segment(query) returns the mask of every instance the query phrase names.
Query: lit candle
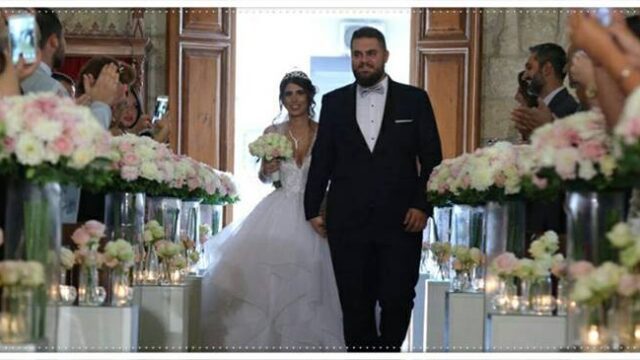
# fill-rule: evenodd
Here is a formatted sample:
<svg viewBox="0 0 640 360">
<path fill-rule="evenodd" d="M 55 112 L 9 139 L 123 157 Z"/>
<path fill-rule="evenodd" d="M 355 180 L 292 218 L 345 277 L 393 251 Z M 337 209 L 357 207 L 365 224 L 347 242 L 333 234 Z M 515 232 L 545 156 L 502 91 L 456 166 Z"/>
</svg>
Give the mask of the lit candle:
<svg viewBox="0 0 640 360">
<path fill-rule="evenodd" d="M 495 292 L 498 287 L 498 281 L 494 278 L 496 277 L 489 277 L 486 282 L 485 288 L 487 293 L 491 293 Z M 480 286 L 481 282 L 480 282 L 481 280 L 483 285 L 485 284 L 484 279 L 480 279 L 478 283 Z"/>
<path fill-rule="evenodd" d="M 511 297 L 510 302 L 511 309 L 515 311 L 518 311 L 520 307 L 520 301 L 518 296 L 516 295 L 515 295 Z"/>
<path fill-rule="evenodd" d="M 594 346 L 599 345 L 600 337 L 599 331 L 597 325 L 590 325 L 587 335 L 587 341 L 588 345 Z"/>
<path fill-rule="evenodd" d="M 640 340 L 640 325 L 635 325 L 634 332 L 634 337 L 636 341 Z"/>
<path fill-rule="evenodd" d="M 173 284 L 179 284 L 181 281 L 181 274 L 180 270 L 174 270 L 174 271 L 170 273 L 170 279 Z"/>
<path fill-rule="evenodd" d="M 129 302 L 130 298 L 130 287 L 126 285 L 122 284 L 116 284 L 114 288 L 114 295 L 117 305 L 125 305 Z"/>
<path fill-rule="evenodd" d="M 157 281 L 158 277 L 156 276 L 158 276 L 156 272 L 152 270 L 147 270 L 146 273 L 145 280 L 150 283 Z"/>
</svg>

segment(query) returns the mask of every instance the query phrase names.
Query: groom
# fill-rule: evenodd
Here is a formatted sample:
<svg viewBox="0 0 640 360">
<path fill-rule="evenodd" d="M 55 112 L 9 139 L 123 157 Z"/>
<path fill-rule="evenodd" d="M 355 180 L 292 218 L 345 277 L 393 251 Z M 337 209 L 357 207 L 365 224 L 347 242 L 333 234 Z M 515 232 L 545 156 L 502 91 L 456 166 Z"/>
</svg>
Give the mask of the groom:
<svg viewBox="0 0 640 360">
<path fill-rule="evenodd" d="M 432 169 L 442 161 L 440 141 L 432 108 L 426 91 L 395 82 L 385 74 L 385 65 L 389 56 L 383 34 L 374 28 L 364 27 L 354 32 L 351 42 L 352 69 L 357 82 L 327 93 L 323 98 L 317 138 L 313 149 L 304 202 L 306 217 L 317 232 L 328 237 L 342 307 L 346 346 L 352 351 L 399 351 L 408 329 L 418 276 L 422 232 L 431 209 L 425 198 L 425 186 Z M 326 226 L 319 210 L 329 183 Z M 380 327 L 376 325 L 375 314 L 376 302 L 381 308 Z"/>
</svg>

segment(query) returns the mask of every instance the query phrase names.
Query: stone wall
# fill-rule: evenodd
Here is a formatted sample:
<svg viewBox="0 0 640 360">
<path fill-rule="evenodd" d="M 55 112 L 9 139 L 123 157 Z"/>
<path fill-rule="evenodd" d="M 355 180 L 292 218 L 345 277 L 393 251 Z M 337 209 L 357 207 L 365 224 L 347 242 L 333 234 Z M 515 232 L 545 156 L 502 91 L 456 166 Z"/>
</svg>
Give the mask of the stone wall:
<svg viewBox="0 0 640 360">
<path fill-rule="evenodd" d="M 517 74 L 523 69 L 529 54 L 529 47 L 536 44 L 547 42 L 558 43 L 566 49 L 568 45 L 568 38 L 565 27 L 567 15 L 566 9 L 504 9 L 485 9 L 483 19 L 482 86 L 481 145 L 491 139 L 503 139 L 514 140 L 518 138 L 518 134 L 510 118 L 510 111 L 517 105 L 513 98 L 517 88 Z"/>
</svg>

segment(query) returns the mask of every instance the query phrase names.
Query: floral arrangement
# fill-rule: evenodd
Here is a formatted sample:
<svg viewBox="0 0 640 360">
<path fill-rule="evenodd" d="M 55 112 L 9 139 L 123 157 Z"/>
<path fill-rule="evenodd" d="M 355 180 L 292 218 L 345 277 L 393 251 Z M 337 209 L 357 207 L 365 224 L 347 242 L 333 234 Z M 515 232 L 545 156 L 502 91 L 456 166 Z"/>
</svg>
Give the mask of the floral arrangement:
<svg viewBox="0 0 640 360">
<path fill-rule="evenodd" d="M 546 179 L 553 184 L 566 183 L 569 187 L 602 190 L 615 186 L 617 164 L 613 154 L 612 138 L 607 134 L 604 116 L 598 111 L 589 111 L 577 113 L 541 127 L 534 132 L 531 138 L 531 142 L 536 154 L 536 171 L 538 175 Z"/>
<path fill-rule="evenodd" d="M 513 253 L 507 252 L 499 255 L 492 261 L 489 267 L 489 272 L 494 275 L 502 279 L 518 278 L 534 282 L 546 277 L 553 273 L 561 276 L 566 270 L 566 264 L 562 254 L 556 254 L 559 248 L 559 242 L 558 235 L 552 231 L 548 231 L 532 242 L 528 250 L 533 259 L 529 258 L 518 259 Z"/>
<path fill-rule="evenodd" d="M 199 241 L 201 245 L 204 245 L 209 238 L 212 232 L 211 227 L 207 224 L 202 224 L 200 225 L 199 226 Z"/>
<path fill-rule="evenodd" d="M 619 263 L 608 261 L 597 267 L 586 261 L 578 261 L 569 267 L 569 276 L 576 282 L 570 297 L 578 303 L 593 306 L 605 303 L 615 296 L 630 297 L 640 293 L 640 254 L 638 254 L 640 247 L 640 235 L 627 223 L 622 222 L 615 225 L 607 234 L 607 239 L 618 252 Z"/>
<path fill-rule="evenodd" d="M 60 260 L 61 264 L 66 270 L 70 270 L 73 268 L 75 261 L 75 257 L 74 252 L 69 249 L 65 247 L 61 247 L 60 256 Z"/>
<path fill-rule="evenodd" d="M 154 220 L 150 220 L 144 227 L 143 239 L 145 243 L 152 245 L 156 243 L 156 242 L 165 238 L 165 232 L 164 228 L 160 225 L 158 221 Z"/>
<path fill-rule="evenodd" d="M 546 181 L 534 175 L 534 157 L 533 148 L 528 145 L 516 145 L 506 142 L 499 142 L 491 146 L 481 148 L 470 154 L 464 154 L 456 158 L 445 160 L 434 169 L 427 184 L 427 196 L 432 203 L 437 206 L 445 205 L 449 202 L 474 205 L 483 203 L 487 201 L 503 201 L 510 197 L 543 191 L 547 186 Z"/>
<path fill-rule="evenodd" d="M 109 186 L 110 191 L 135 192 L 148 192 L 154 196 L 153 192 L 167 192 L 171 182 L 175 180 L 176 174 L 180 174 L 174 163 L 174 153 L 164 144 L 159 143 L 148 137 L 142 137 L 131 134 L 121 135 L 111 139 L 111 154 L 112 182 Z"/>
<path fill-rule="evenodd" d="M 276 159 L 281 160 L 286 160 L 293 157 L 293 148 L 290 140 L 284 135 L 277 133 L 265 133 L 249 145 L 249 151 L 251 155 L 255 156 L 259 159 L 269 161 Z M 276 172 L 271 175 L 275 188 L 281 187 L 281 183 L 279 177 L 279 172 Z"/>
<path fill-rule="evenodd" d="M 104 251 L 104 265 L 111 269 L 118 268 L 124 270 L 133 266 L 134 256 L 134 250 L 130 243 L 122 239 L 108 242 L 105 246 Z"/>
<path fill-rule="evenodd" d="M 22 261 L 6 260 L 0 262 L 0 286 L 4 287 L 17 286 L 31 288 L 35 288 L 44 284 L 45 280 L 44 268 L 41 263 L 34 261 Z"/>
<path fill-rule="evenodd" d="M 432 257 L 436 262 L 436 263 L 440 265 L 448 263 L 451 257 L 452 248 L 450 243 L 446 242 L 433 242 L 427 247 L 432 253 Z"/>
<path fill-rule="evenodd" d="M 175 243 L 165 240 L 160 240 L 155 244 L 158 257 L 162 259 L 169 259 L 180 254 L 184 251 L 184 247 L 179 243 Z"/>
<path fill-rule="evenodd" d="M 272 132 L 264 134 L 254 141 L 249 144 L 249 148 L 250 154 L 264 160 L 270 161 L 274 159 L 278 159 L 282 160 L 292 158 L 293 156 L 293 148 L 288 138 L 281 134 Z"/>
<path fill-rule="evenodd" d="M 452 247 L 453 265 L 453 269 L 457 272 L 468 272 L 483 263 L 484 256 L 479 249 L 475 247 L 469 248 L 465 246 L 460 245 L 456 245 Z"/>
<path fill-rule="evenodd" d="M 83 249 L 96 250 L 99 244 L 100 239 L 105 236 L 105 225 L 98 221 L 94 220 L 89 220 L 80 227 L 75 230 L 71 237 L 73 241 L 79 249 Z"/>
<path fill-rule="evenodd" d="M 108 180 L 105 170 L 108 164 L 109 146 L 109 133 L 103 129 L 87 107 L 75 105 L 71 99 L 61 98 L 52 93 L 37 93 L 20 96 L 5 97 L 0 100 L 0 167 L 29 180 L 41 183 L 52 181 L 94 186 L 103 186 Z"/>
</svg>

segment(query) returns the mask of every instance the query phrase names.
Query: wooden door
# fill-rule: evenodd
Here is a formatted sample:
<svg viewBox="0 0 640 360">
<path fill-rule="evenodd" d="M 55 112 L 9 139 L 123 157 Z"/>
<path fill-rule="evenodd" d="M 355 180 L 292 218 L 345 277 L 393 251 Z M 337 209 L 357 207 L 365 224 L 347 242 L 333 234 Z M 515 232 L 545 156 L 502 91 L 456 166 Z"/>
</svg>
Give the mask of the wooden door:
<svg viewBox="0 0 640 360">
<path fill-rule="evenodd" d="M 168 70 L 167 79 L 169 98 L 169 111 L 173 119 L 170 142 L 173 149 L 180 154 L 184 154 L 224 171 L 233 171 L 234 130 L 235 56 L 235 10 L 226 8 L 169 9 L 167 16 L 167 56 Z M 225 225 L 231 221 L 231 207 L 227 206 L 225 210 Z"/>
<path fill-rule="evenodd" d="M 477 9 L 414 9 L 412 16 L 412 31 L 411 78 L 412 84 L 426 90 L 433 105 L 442 144 L 443 156 L 449 158 L 474 150 L 479 145 L 480 131 L 480 98 L 481 52 L 481 12 Z"/>
</svg>

